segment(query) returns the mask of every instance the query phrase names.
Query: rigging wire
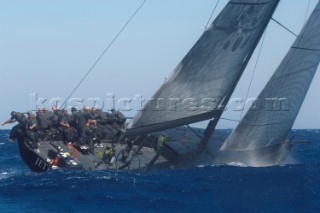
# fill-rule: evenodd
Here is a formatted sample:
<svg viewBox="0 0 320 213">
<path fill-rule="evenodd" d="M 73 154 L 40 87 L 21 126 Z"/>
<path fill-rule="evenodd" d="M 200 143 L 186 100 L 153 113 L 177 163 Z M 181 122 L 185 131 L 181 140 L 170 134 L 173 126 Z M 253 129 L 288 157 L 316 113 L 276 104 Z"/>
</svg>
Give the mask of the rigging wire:
<svg viewBox="0 0 320 213">
<path fill-rule="evenodd" d="M 304 22 L 305 25 L 307 21 L 307 18 L 310 6 L 311 0 L 309 0 L 306 12 Z"/>
<path fill-rule="evenodd" d="M 139 6 L 128 20 L 117 34 L 104 50 L 102 53 L 94 63 L 84 76 L 79 82 L 66 99 L 61 106 L 61 109 L 65 104 L 66 106 L 66 103 L 69 99 L 79 87 L 91 72 L 101 59 L 110 48 L 115 42 L 124 30 L 132 20 L 137 14 L 147 1 L 148 0 L 144 0 Z"/>
<path fill-rule="evenodd" d="M 282 24 L 278 21 L 273 18 L 271 18 L 271 19 L 286 30 L 292 34 L 296 37 L 298 37 L 298 35 L 296 34 L 288 28 Z M 308 5 L 306 11 L 304 20 L 304 24 L 306 24 L 308 16 L 308 13 L 310 8 L 311 0 L 309 0 L 308 3 Z"/>
<path fill-rule="evenodd" d="M 263 36 L 261 44 L 259 50 L 257 58 L 252 74 L 248 89 L 247 88 L 246 96 L 244 100 L 245 100 L 245 103 L 248 98 L 249 94 L 253 81 L 256 71 L 260 58 L 264 42 L 266 37 L 267 32 L 266 30 Z M 241 112 L 240 119 L 241 121 L 244 112 L 244 108 Z"/>
<path fill-rule="evenodd" d="M 207 23 L 206 24 L 205 28 L 204 29 L 205 32 L 208 28 L 211 20 L 212 19 L 215 12 L 219 4 L 220 0 L 218 0 L 216 3 L 214 8 Z"/>
<path fill-rule="evenodd" d="M 272 20 L 282 27 L 286 30 L 292 34 L 296 37 L 298 37 L 298 35 L 296 34 L 288 28 L 282 24 L 278 21 L 273 18 L 270 19 Z"/>
</svg>

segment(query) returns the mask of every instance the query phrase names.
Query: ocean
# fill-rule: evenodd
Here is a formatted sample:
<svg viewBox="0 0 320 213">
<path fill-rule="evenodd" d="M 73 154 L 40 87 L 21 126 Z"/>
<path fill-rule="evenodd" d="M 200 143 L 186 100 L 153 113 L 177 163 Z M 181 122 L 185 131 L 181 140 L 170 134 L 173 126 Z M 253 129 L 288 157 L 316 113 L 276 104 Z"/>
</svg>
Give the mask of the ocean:
<svg viewBox="0 0 320 213">
<path fill-rule="evenodd" d="M 168 212 L 302 212 L 320 212 L 320 130 L 294 130 L 291 134 L 296 135 L 295 139 L 307 140 L 307 143 L 296 144 L 287 160 L 286 164 L 279 166 L 259 168 L 254 168 L 239 164 L 227 165 L 198 165 L 192 168 L 166 170 L 141 173 L 129 171 L 69 171 L 57 170 L 39 174 L 31 172 L 21 159 L 19 153 L 17 143 L 8 143 L 6 139 L 10 131 L 0 130 L 0 212 Z"/>
</svg>

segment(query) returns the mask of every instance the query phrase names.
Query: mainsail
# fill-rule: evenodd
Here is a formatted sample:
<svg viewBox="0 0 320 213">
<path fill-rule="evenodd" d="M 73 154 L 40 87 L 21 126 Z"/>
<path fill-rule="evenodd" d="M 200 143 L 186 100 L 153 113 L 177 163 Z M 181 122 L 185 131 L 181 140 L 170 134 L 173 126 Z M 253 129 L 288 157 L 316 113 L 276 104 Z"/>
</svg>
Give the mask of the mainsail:
<svg viewBox="0 0 320 213">
<path fill-rule="evenodd" d="M 286 56 L 263 90 L 260 94 L 256 103 L 250 109 L 233 132 L 225 142 L 219 151 L 246 151 L 266 148 L 271 147 L 284 142 L 290 131 L 308 90 L 320 61 L 320 2 L 315 9 L 298 37 Z"/>
<path fill-rule="evenodd" d="M 209 119 L 213 117 L 220 117 L 221 113 L 220 106 L 227 103 L 252 54 L 273 14 L 278 4 L 279 0 L 231 0 L 208 29 L 204 33 L 176 68 L 171 75 L 155 94 L 151 100 L 147 102 L 143 110 L 136 115 L 127 130 L 127 134 L 138 134 L 161 130 Z"/>
</svg>

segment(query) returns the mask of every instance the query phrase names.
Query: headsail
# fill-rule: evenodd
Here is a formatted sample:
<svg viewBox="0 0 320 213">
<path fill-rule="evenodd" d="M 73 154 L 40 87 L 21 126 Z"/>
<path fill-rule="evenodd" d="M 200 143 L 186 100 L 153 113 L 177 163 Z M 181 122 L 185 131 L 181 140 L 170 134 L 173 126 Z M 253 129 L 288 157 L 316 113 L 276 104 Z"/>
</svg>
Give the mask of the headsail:
<svg viewBox="0 0 320 213">
<path fill-rule="evenodd" d="M 237 127 L 225 142 L 220 151 L 245 151 L 264 148 L 274 146 L 283 142 L 291 129 L 305 97 L 311 83 L 320 61 L 320 2 L 316 7 L 305 26 L 288 53 L 274 74 L 258 97 L 258 101 L 256 105 L 251 107 Z"/>
<path fill-rule="evenodd" d="M 204 33 L 167 80 L 154 95 L 152 100 L 148 101 L 143 110 L 135 116 L 127 131 L 128 134 L 137 134 L 161 130 L 209 119 L 215 116 L 220 118 L 221 112 L 218 107 L 226 104 L 250 58 L 278 4 L 279 0 L 231 0 L 212 24 L 210 28 Z"/>
</svg>

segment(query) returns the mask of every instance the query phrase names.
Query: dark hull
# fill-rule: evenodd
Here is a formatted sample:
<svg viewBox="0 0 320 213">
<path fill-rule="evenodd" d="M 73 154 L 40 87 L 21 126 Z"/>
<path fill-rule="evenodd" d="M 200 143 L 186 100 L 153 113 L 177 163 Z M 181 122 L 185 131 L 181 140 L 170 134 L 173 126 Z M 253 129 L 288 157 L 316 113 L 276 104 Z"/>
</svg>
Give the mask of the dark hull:
<svg viewBox="0 0 320 213">
<path fill-rule="evenodd" d="M 51 166 L 47 161 L 34 150 L 30 148 L 27 144 L 24 139 L 25 138 L 21 136 L 19 137 L 18 138 L 18 144 L 19 150 L 21 157 L 26 164 L 32 171 L 37 172 L 42 172 L 46 171 L 51 170 L 52 167 Z"/>
<path fill-rule="evenodd" d="M 167 160 L 163 155 L 158 153 L 155 149 L 148 147 L 144 147 L 135 145 L 133 150 L 125 154 L 126 146 L 122 144 L 117 144 L 114 149 L 115 151 L 112 155 L 108 156 L 102 154 L 113 145 L 109 143 L 102 143 L 91 150 L 84 153 L 72 146 L 70 146 L 61 140 L 55 140 L 38 143 L 38 148 L 36 149 L 31 148 L 28 140 L 22 132 L 21 130 L 17 137 L 18 141 L 18 145 L 21 157 L 28 167 L 35 172 L 44 172 L 56 168 L 62 169 L 93 170 L 104 170 L 108 169 L 113 170 L 143 170 L 168 168 L 172 166 L 172 163 Z M 58 159 L 58 163 L 52 164 L 54 159 Z"/>
<path fill-rule="evenodd" d="M 52 139 L 40 142 L 37 149 L 32 149 L 29 145 L 28 139 L 20 130 L 18 136 L 19 149 L 22 158 L 31 170 L 35 172 L 42 172 L 50 170 L 56 166 L 62 169 L 100 170 L 110 169 L 113 170 L 149 170 L 166 169 L 175 167 L 188 166 L 192 165 L 197 156 L 194 154 L 199 146 L 199 138 L 185 128 L 176 128 L 178 129 L 169 130 L 151 135 L 145 136 L 139 136 L 135 142 L 132 149 L 128 154 L 124 152 L 127 148 L 123 141 L 119 143 L 114 144 L 114 154 L 105 161 L 104 154 L 107 148 L 112 146 L 110 140 L 102 143 L 98 146 L 95 146 L 90 152 L 84 153 L 73 147 L 58 139 Z M 158 137 L 161 133 L 165 133 L 168 138 L 160 149 L 158 146 Z M 59 164 L 55 165 L 51 162 L 57 155 L 59 159 Z M 67 158 L 63 157 L 63 153 L 68 153 Z M 63 151 L 58 150 L 59 146 Z M 115 159 L 112 162 L 112 156 Z M 192 159 L 188 158 L 192 155 Z"/>
<path fill-rule="evenodd" d="M 142 143 L 133 146 L 133 148 L 136 152 L 131 151 L 123 162 L 121 159 L 126 146 L 122 144 L 115 145 L 114 163 L 107 163 L 103 161 L 101 155 L 110 144 L 106 143 L 101 147 L 95 147 L 92 153 L 82 153 L 73 147 L 67 147 L 63 141 L 52 141 L 39 144 L 38 150 L 30 148 L 26 139 L 22 133 L 18 138 L 19 148 L 21 157 L 31 170 L 35 172 L 42 172 L 50 170 L 55 167 L 48 160 L 53 159 L 52 152 L 60 157 L 58 168 L 65 169 L 96 170 L 132 170 L 145 171 L 157 169 L 166 169 L 176 167 L 185 167 L 192 166 L 198 163 L 205 164 L 242 164 L 250 166 L 269 166 L 281 164 L 286 157 L 292 146 L 289 142 L 259 149 L 242 151 L 226 150 L 224 151 L 210 152 L 210 148 L 205 149 L 200 158 L 195 153 L 199 146 L 199 140 L 192 132 L 185 128 L 180 128 L 164 132 L 172 138 L 164 143 L 166 144 L 160 152 L 150 146 L 150 142 L 147 137 L 141 139 Z M 57 147 L 62 148 L 63 152 L 69 153 L 68 158 L 63 158 Z M 208 144 L 218 144 L 220 140 L 211 139 Z M 221 143 L 227 135 L 221 135 L 218 130 L 216 134 L 221 136 Z M 199 130 L 198 134 L 203 134 L 203 130 Z M 142 142 L 147 140 L 147 143 Z"/>
</svg>

